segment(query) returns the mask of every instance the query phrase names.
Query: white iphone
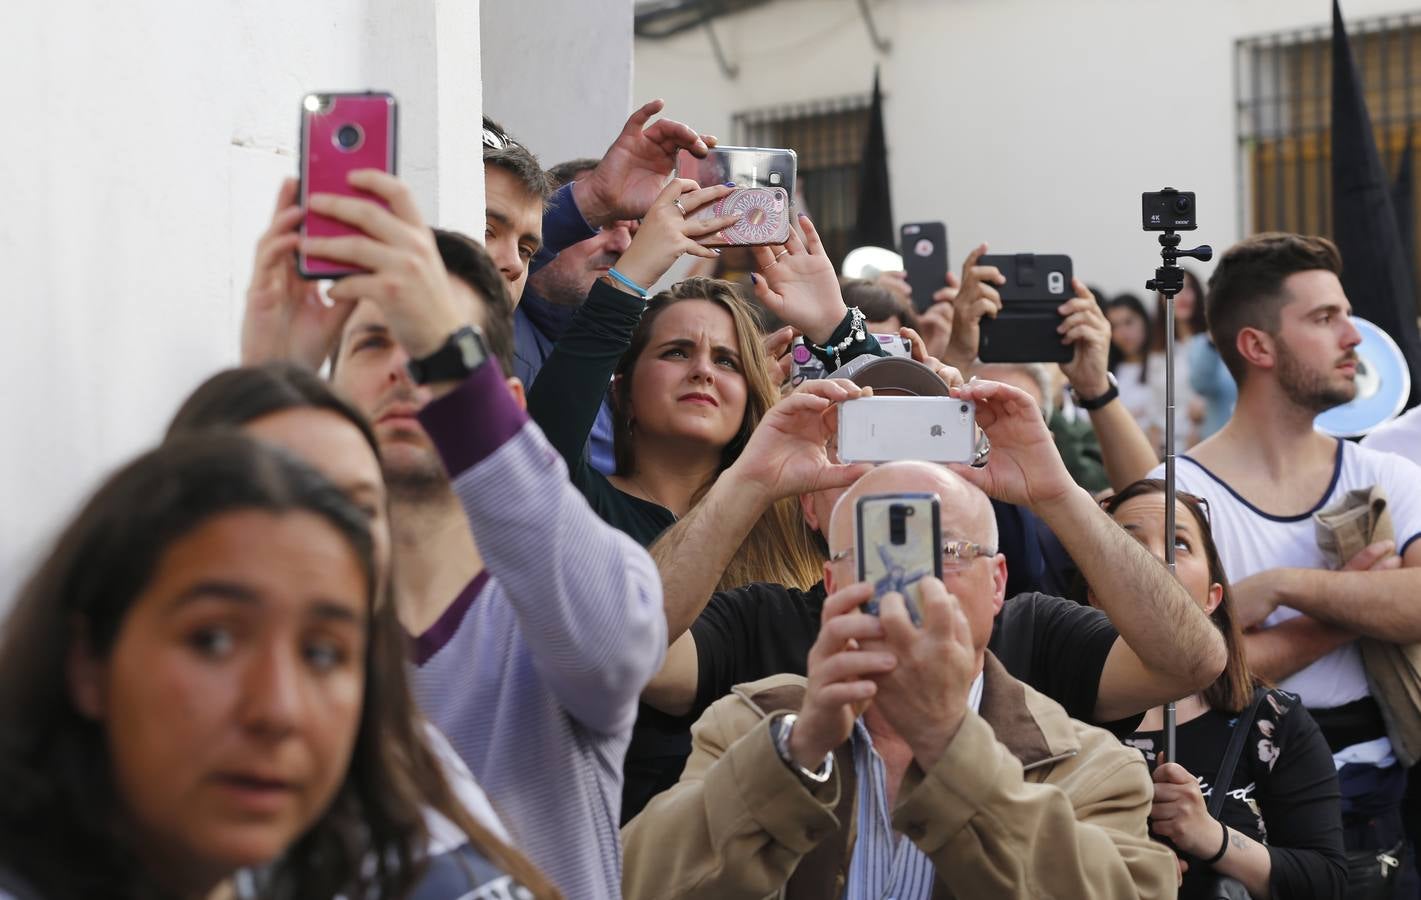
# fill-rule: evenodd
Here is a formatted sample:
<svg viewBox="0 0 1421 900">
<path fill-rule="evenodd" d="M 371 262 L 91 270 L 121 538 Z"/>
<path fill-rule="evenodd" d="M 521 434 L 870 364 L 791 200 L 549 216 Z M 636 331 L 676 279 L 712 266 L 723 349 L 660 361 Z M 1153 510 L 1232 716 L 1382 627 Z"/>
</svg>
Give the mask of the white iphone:
<svg viewBox="0 0 1421 900">
<path fill-rule="evenodd" d="M 944 463 L 953 462 L 971 464 L 978 439 L 974 404 L 970 401 L 946 397 L 866 397 L 842 402 L 838 416 L 838 456 L 842 462 L 868 462 L 877 463 L 900 460 L 915 460 Z"/>
</svg>

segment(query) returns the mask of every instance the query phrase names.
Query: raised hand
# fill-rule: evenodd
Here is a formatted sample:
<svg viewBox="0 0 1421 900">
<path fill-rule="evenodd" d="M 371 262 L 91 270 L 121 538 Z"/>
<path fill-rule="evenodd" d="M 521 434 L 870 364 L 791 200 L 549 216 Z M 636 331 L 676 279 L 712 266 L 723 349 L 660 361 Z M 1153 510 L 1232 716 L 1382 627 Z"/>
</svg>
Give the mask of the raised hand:
<svg viewBox="0 0 1421 900">
<path fill-rule="evenodd" d="M 971 685 L 980 669 L 980 650 L 975 647 L 970 626 L 957 598 L 935 577 L 920 579 L 919 607 L 923 627 L 914 626 L 902 596 L 893 592 L 880 598 L 879 617 L 884 635 L 882 643 L 867 642 L 864 650 L 888 650 L 898 663 L 892 671 L 877 678 L 876 708 L 911 749 L 915 759 L 925 771 L 933 767 L 954 738 L 966 714 Z"/>
<path fill-rule="evenodd" d="M 856 719 L 872 701 L 878 689 L 875 679 L 893 671 L 896 661 L 891 652 L 859 650 L 859 643 L 879 640 L 884 633 L 879 618 L 860 612 L 858 607 L 872 597 L 872 585 L 859 583 L 834 592 L 825 599 L 820 632 L 809 653 L 807 665 L 808 683 L 805 697 L 789 742 L 789 748 L 795 763 L 809 770 L 818 769 L 825 757 L 849 737 Z"/>
<path fill-rule="evenodd" d="M 954 302 L 959 293 L 960 282 L 956 273 L 948 272 L 945 276 L 945 286 L 937 290 L 933 295 L 933 304 L 926 310 L 917 314 L 918 328 L 922 335 L 929 355 L 939 359 L 947 359 L 950 349 L 950 341 L 953 331 L 955 312 Z"/>
<path fill-rule="evenodd" d="M 773 502 L 782 498 L 848 486 L 872 468 L 869 464 L 844 465 L 834 462 L 829 455 L 828 442 L 836 434 L 838 403 L 872 393 L 844 379 L 813 379 L 805 382 L 800 388 L 771 407 L 763 417 L 738 458 L 722 477 L 730 477 Z"/>
<path fill-rule="evenodd" d="M 1002 300 L 995 286 L 1005 283 L 1005 278 L 996 267 L 979 265 L 978 260 L 988 251 L 988 245 L 984 243 L 973 250 L 964 262 L 962 284 L 953 302 L 954 319 L 949 342 L 949 352 L 945 358 L 961 368 L 969 365 L 976 359 L 980 341 L 980 321 L 985 316 L 995 317 L 1002 307 Z"/>
<path fill-rule="evenodd" d="M 913 329 L 905 326 L 900 329 L 900 337 L 909 342 L 911 347 L 911 358 L 926 366 L 939 376 L 950 389 L 963 386 L 966 380 L 957 368 L 946 364 L 937 358 L 931 355 L 923 338 Z"/>
<path fill-rule="evenodd" d="M 790 348 L 797 335 L 793 327 L 788 325 L 764 336 L 764 344 L 767 358 L 770 362 L 770 373 L 772 382 L 777 385 L 782 385 L 790 378 L 793 366 L 793 359 L 790 353 Z"/>
<path fill-rule="evenodd" d="M 827 341 L 847 313 L 834 266 L 827 255 L 815 228 L 807 216 L 801 214 L 798 220 L 804 232 L 803 241 L 792 229 L 787 244 L 776 246 L 755 246 L 752 250 L 758 272 L 752 274 L 756 295 L 760 302 L 783 321 L 795 327 L 811 342 L 821 345 Z"/>
<path fill-rule="evenodd" d="M 326 305 L 320 297 L 318 282 L 302 278 L 296 270 L 295 253 L 300 241 L 299 226 L 305 212 L 296 204 L 297 184 L 294 179 L 284 179 L 279 190 L 274 214 L 268 228 L 258 240 L 251 279 L 247 290 L 241 338 L 241 360 L 244 365 L 255 365 L 278 360 L 292 360 L 316 369 L 328 357 L 354 305 L 345 303 Z"/>
<path fill-rule="evenodd" d="M 657 99 L 646 103 L 629 117 L 620 133 L 590 174 L 573 185 L 574 199 L 587 222 L 595 228 L 613 221 L 643 218 L 661 191 L 668 176 L 675 170 L 678 152 L 684 149 L 699 157 L 705 157 L 716 138 L 700 134 L 685 124 L 662 118 L 648 127 L 647 122 L 664 108 L 664 100 Z"/>
<path fill-rule="evenodd" d="M 1101 397 L 1108 389 L 1108 358 L 1111 336 L 1111 326 L 1094 296 L 1080 279 L 1076 278 L 1071 281 L 1075 296 L 1059 307 L 1058 312 L 1064 319 L 1056 331 L 1063 335 L 1062 344 L 1075 345 L 1071 362 L 1062 364 L 1061 368 L 1079 396 L 1087 398 Z"/>
<path fill-rule="evenodd" d="M 717 257 L 717 252 L 698 243 L 696 239 L 712 234 L 739 221 L 738 216 L 724 216 L 698 220 L 692 217 L 698 209 L 730 193 L 733 186 L 718 185 L 702 189 L 690 179 L 674 179 L 663 188 L 649 208 L 630 245 L 617 262 L 616 270 L 638 284 L 648 288 L 657 281 L 686 253 L 711 260 Z"/>
<path fill-rule="evenodd" d="M 957 391 L 955 396 L 975 402 L 977 423 L 991 442 L 990 456 L 982 469 L 952 463 L 950 468 L 993 498 L 1030 507 L 1039 512 L 1040 507 L 1060 500 L 1077 489 L 1057 450 L 1052 436 L 1034 399 L 1016 387 L 991 381 L 972 381 Z"/>
<path fill-rule="evenodd" d="M 379 170 L 366 169 L 350 173 L 349 185 L 378 196 L 389 204 L 389 209 L 363 198 L 324 194 L 313 195 L 309 201 L 311 209 L 355 227 L 362 234 L 322 238 L 308 238 L 303 245 L 308 254 L 357 266 L 368 272 L 349 276 L 336 283 L 328 293 L 331 299 L 350 303 L 367 298 L 380 307 L 394 336 L 412 358 L 424 357 L 439 349 L 453 332 L 470 321 L 468 312 L 457 309 L 432 231 L 425 225 L 408 187 L 397 178 Z"/>
</svg>

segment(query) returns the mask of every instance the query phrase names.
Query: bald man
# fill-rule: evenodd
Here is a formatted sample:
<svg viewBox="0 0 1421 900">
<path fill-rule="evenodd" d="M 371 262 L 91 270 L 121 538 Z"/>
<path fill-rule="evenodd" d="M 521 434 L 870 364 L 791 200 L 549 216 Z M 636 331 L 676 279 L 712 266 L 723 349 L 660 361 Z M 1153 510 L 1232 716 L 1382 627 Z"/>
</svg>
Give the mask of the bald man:
<svg viewBox="0 0 1421 900">
<path fill-rule="evenodd" d="M 708 709 L 693 728 L 693 753 L 677 786 L 657 798 L 624 829 L 624 896 L 630 900 L 655 897 L 760 898 L 780 892 L 813 900 L 847 897 L 1141 897 L 1174 896 L 1177 868 L 1170 851 L 1147 836 L 1152 783 L 1141 756 L 1105 731 L 1070 719 L 1058 704 L 1010 676 L 987 647 L 1006 589 L 1006 560 L 995 552 L 995 519 L 985 494 L 942 466 L 902 462 L 881 467 L 859 480 L 833 509 L 828 537 L 835 559 L 826 564 L 823 625 L 808 658 L 808 678 L 783 674 L 740 686 Z M 920 601 L 922 627 L 914 627 L 900 595 L 885 595 L 876 618 L 859 610 L 873 587 L 854 581 L 854 563 L 842 552 L 854 546 L 854 501 L 866 494 L 929 492 L 940 498 L 942 541 L 976 546 L 944 560 L 943 579 L 924 578 Z"/>
</svg>

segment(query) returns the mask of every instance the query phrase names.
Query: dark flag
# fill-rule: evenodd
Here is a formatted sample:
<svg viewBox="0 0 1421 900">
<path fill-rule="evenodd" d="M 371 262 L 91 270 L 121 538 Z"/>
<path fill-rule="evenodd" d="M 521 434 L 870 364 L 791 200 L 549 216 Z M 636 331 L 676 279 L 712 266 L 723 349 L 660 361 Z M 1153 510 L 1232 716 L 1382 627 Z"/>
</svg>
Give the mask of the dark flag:
<svg viewBox="0 0 1421 900">
<path fill-rule="evenodd" d="M 1396 177 L 1392 187 L 1392 200 L 1399 233 L 1402 241 L 1413 286 L 1417 284 L 1414 188 L 1413 135 L 1412 130 L 1408 127 L 1402 156 L 1398 165 Z"/>
<path fill-rule="evenodd" d="M 865 143 L 860 172 L 857 215 L 851 248 L 869 245 L 893 249 L 898 245 L 892 215 L 885 132 L 878 72 L 876 67 L 874 78 L 867 137 Z"/>
<path fill-rule="evenodd" d="M 1418 333 L 1416 300 L 1407 255 L 1393 206 L 1391 181 L 1381 162 L 1358 71 L 1345 30 L 1338 0 L 1334 0 L 1331 151 L 1332 157 L 1334 235 L 1344 261 L 1342 283 L 1356 315 L 1370 320 L 1394 338 L 1406 357 L 1412 378 L 1412 392 L 1408 405 L 1415 405 L 1421 397 L 1421 337 Z"/>
</svg>

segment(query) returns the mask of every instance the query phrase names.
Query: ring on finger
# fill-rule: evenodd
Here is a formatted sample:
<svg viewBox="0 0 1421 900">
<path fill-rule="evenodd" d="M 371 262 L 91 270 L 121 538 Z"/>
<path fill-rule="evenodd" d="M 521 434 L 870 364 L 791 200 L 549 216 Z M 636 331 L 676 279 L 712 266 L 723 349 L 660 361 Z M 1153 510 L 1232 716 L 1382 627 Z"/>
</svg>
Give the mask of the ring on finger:
<svg viewBox="0 0 1421 900">
<path fill-rule="evenodd" d="M 774 261 L 778 262 L 781 257 L 788 254 L 790 251 L 786 248 L 782 248 L 779 252 L 775 254 Z"/>
<path fill-rule="evenodd" d="M 683 217 L 686 217 L 687 213 L 679 198 L 673 201 L 673 205 L 678 209 Z"/>
</svg>

